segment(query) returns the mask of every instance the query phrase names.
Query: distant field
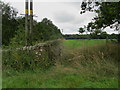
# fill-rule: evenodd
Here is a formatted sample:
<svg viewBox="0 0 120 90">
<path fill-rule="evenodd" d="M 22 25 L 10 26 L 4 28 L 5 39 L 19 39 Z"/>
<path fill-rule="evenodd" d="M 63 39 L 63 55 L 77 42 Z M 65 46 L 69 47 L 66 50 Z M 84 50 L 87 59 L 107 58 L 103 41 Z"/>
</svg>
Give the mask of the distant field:
<svg viewBox="0 0 120 90">
<path fill-rule="evenodd" d="M 92 40 L 84 39 L 81 39 L 77 40 L 66 40 L 64 41 L 64 45 L 71 48 L 77 48 L 86 46 L 90 46 L 102 44 L 106 43 L 106 39 L 90 39 Z"/>
</svg>

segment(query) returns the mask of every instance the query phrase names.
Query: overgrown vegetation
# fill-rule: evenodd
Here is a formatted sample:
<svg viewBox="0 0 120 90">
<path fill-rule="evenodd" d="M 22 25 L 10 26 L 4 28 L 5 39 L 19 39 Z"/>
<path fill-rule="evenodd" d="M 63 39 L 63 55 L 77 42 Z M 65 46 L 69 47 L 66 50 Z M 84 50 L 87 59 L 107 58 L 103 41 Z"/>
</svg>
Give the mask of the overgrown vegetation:
<svg viewBox="0 0 120 90">
<path fill-rule="evenodd" d="M 29 87 L 34 88 L 117 88 L 118 86 L 118 52 L 115 50 L 118 50 L 120 47 L 118 49 L 118 44 L 108 42 L 110 43 L 106 43 L 99 45 L 96 42 L 94 45 L 87 47 L 89 46 L 83 46 L 71 48 L 70 46 L 70 42 L 69 44 L 63 44 L 65 45 L 63 50 L 61 59 L 55 61 L 56 64 L 51 67 L 52 68 L 46 69 L 40 69 L 40 67 L 33 69 L 33 70 L 29 68 L 30 69 L 25 69 L 21 71 L 18 71 L 11 68 L 6 68 L 3 72 L 3 87 L 5 88 L 12 87 L 31 88 Z M 70 41 L 72 45 L 74 43 Z M 16 82 L 20 81 L 19 82 L 19 83 Z M 75 43 L 78 41 L 74 42 Z"/>
<path fill-rule="evenodd" d="M 50 67 L 55 65 L 55 60 L 58 59 L 59 59 L 60 55 L 61 48 L 60 44 L 61 46 L 60 42 L 62 41 L 58 40 L 53 40 L 55 41 L 51 41 L 44 43 L 39 44 L 32 47 L 25 47 L 18 49 L 14 49 L 4 50 L 3 53 L 3 59 L 2 57 L 3 64 L 2 62 L 3 66 L 3 71 L 4 71 L 9 68 L 10 68 L 16 71 L 32 70 L 34 71 L 37 68 L 42 69 L 46 69 L 50 68 Z"/>
<path fill-rule="evenodd" d="M 106 32 L 101 32 L 100 29 L 114 24 L 116 21 L 119 26 L 119 12 L 115 13 L 110 11 L 119 11 L 119 3 L 96 3 L 95 1 L 96 6 L 101 6 L 94 12 L 98 13 L 98 17 L 94 18 L 95 22 L 90 22 L 87 27 L 85 26 L 86 29 L 92 33 L 88 35 L 74 35 L 62 35 L 59 28 L 53 24 L 51 20 L 44 18 L 41 22 L 33 21 L 34 30 L 32 34 L 32 46 L 29 47 L 25 46 L 25 17 L 17 17 L 17 11 L 12 7 L 10 5 L 0 1 L 0 5 L 2 5 L 2 10 L 3 10 L 2 14 L 3 18 L 2 22 L 3 34 L 2 36 L 4 48 L 3 49 L 2 65 L 3 75 L 3 88 L 118 88 L 118 71 L 119 57 L 118 52 L 120 49 L 120 45 L 116 41 L 117 38 L 119 42 L 117 34 L 108 35 Z M 82 7 L 83 13 L 88 10 L 91 11 L 92 8 L 88 7 L 93 3 L 82 3 Z M 59 42 L 60 41 L 56 42 L 57 39 L 62 40 L 63 36 L 67 39 L 84 39 L 82 40 L 63 40 L 63 43 Z M 86 31 L 81 27 L 79 31 L 81 34 Z M 50 40 L 55 40 L 54 42 Z"/>
<path fill-rule="evenodd" d="M 15 33 L 15 32 L 18 28 L 18 26 L 17 28 L 18 24 L 16 20 L 17 11 L 12 7 L 8 4 L 3 3 L 5 2 L 0 1 L 0 5 L 2 8 L 1 7 L 2 10 L 2 14 L 1 12 L 2 16 L 2 44 L 7 45 L 10 43 L 10 39 L 14 37 Z"/>
<path fill-rule="evenodd" d="M 58 27 L 56 26 L 51 22 L 53 21 L 51 21 L 46 18 L 45 17 L 42 21 L 37 23 L 35 22 L 33 33 L 32 38 L 33 42 L 32 40 L 32 45 L 39 44 L 37 43 L 42 43 L 47 41 L 54 40 L 58 39 L 63 38 L 61 32 L 60 33 L 60 29 L 56 28 Z M 18 30 L 17 30 L 15 35 L 11 40 L 11 41 L 9 45 L 9 47 L 13 48 L 17 47 L 16 48 L 25 46 L 25 33 L 24 24 L 23 27 L 20 23 L 20 26 Z M 23 20 L 24 20 L 24 18 L 20 18 Z"/>
</svg>

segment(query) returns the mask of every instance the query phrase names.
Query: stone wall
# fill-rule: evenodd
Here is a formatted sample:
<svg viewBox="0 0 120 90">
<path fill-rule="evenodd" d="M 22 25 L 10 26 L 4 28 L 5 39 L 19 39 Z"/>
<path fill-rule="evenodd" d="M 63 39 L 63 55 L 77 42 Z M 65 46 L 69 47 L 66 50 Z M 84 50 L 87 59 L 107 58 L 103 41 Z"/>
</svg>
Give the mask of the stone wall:
<svg viewBox="0 0 120 90">
<path fill-rule="evenodd" d="M 41 43 L 33 46 L 26 46 L 22 48 L 21 48 L 6 50 L 3 51 L 3 66 L 7 67 L 6 66 L 6 65 L 10 67 L 17 68 L 15 69 L 24 68 L 28 67 L 26 68 L 39 67 L 48 67 L 55 64 L 56 60 L 60 60 L 62 49 L 61 44 L 62 40 L 58 39 L 58 40 L 49 41 L 45 43 Z"/>
</svg>

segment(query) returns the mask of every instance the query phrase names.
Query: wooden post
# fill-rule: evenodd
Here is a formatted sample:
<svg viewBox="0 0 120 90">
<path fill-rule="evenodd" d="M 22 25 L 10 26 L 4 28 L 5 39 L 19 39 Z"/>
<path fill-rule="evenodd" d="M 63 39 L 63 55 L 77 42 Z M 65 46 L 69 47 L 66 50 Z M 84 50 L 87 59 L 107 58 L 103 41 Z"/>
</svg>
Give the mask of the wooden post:
<svg viewBox="0 0 120 90">
<path fill-rule="evenodd" d="M 25 3 L 25 37 L 26 41 L 26 45 L 27 47 L 29 42 L 29 38 L 28 31 L 29 31 L 28 24 L 28 16 L 29 12 L 28 8 L 29 10 L 28 4 L 28 0 L 26 0 Z"/>
<path fill-rule="evenodd" d="M 33 37 L 32 39 L 33 34 L 32 36 L 33 30 L 33 0 L 30 0 L 30 44 L 32 44 L 32 41 Z"/>
</svg>

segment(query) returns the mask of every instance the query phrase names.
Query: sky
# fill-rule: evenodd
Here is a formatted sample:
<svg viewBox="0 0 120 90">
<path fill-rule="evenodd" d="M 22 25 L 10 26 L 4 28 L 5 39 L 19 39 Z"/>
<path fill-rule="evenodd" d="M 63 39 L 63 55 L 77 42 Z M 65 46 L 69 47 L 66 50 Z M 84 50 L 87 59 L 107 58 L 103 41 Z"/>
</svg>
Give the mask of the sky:
<svg viewBox="0 0 120 90">
<path fill-rule="evenodd" d="M 33 6 L 34 6 L 33 13 L 38 17 L 35 17 L 33 18 L 39 22 L 44 18 L 48 18 L 49 19 L 60 29 L 63 34 L 79 34 L 78 30 L 79 30 L 80 27 L 84 27 L 84 25 L 87 25 L 93 18 L 96 14 L 91 12 L 88 12 L 81 15 L 80 13 L 81 7 L 80 9 L 81 1 L 83 0 L 32 0 L 34 1 Z M 18 16 L 20 16 L 20 14 L 24 14 L 25 10 L 25 4 L 25 0 L 4 0 L 4 2 L 10 3 L 10 5 L 14 7 L 19 13 L 18 12 Z M 106 32 L 110 34 L 114 33 L 118 33 L 118 32 L 113 30 L 108 27 L 103 31 L 108 31 Z"/>
</svg>

